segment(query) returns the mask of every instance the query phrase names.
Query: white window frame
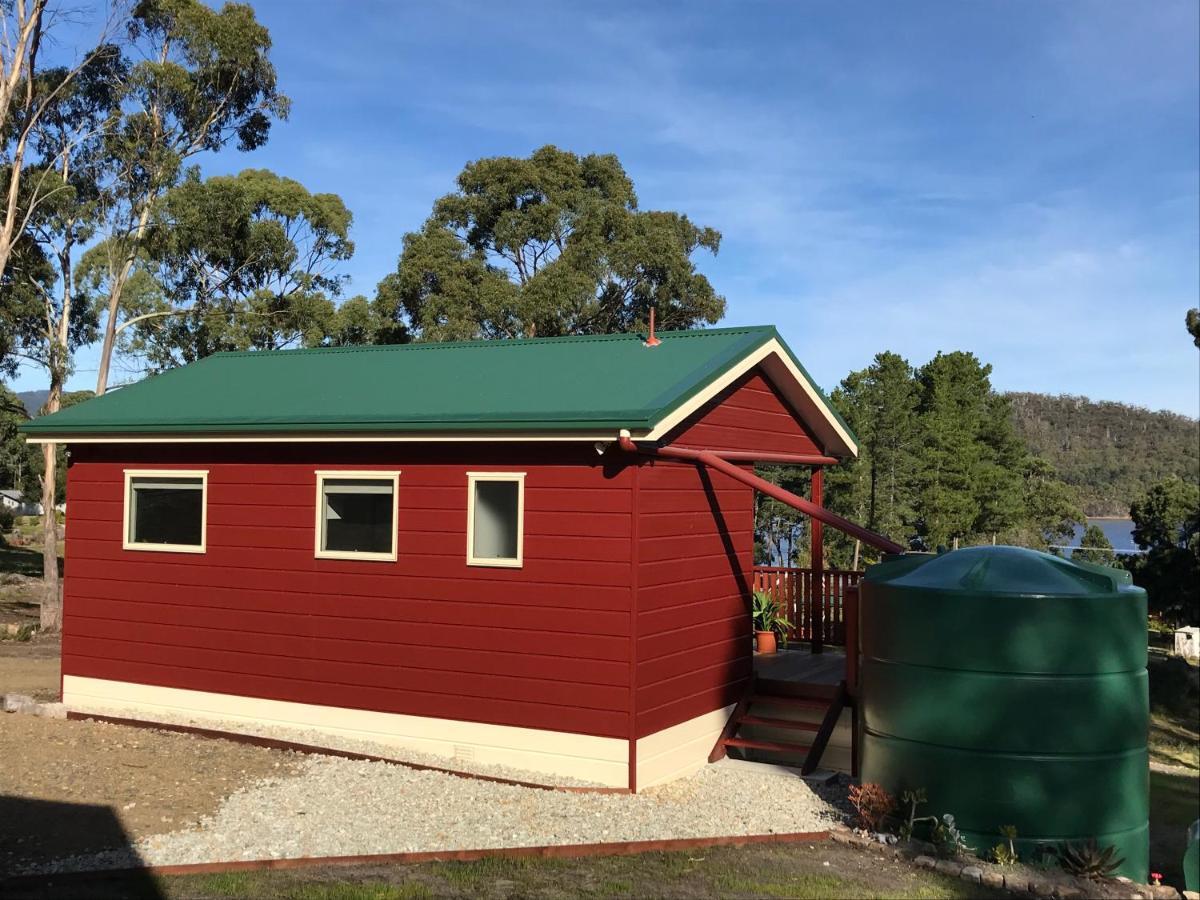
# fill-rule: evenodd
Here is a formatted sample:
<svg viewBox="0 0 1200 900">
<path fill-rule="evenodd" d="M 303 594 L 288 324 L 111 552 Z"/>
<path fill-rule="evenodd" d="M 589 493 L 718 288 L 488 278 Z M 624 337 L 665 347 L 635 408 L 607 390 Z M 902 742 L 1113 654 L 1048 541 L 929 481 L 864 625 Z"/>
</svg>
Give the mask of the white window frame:
<svg viewBox="0 0 1200 900">
<path fill-rule="evenodd" d="M 471 566 L 511 568 L 523 568 L 523 558 L 525 503 L 525 472 L 467 472 L 468 484 L 467 529 L 467 564 Z M 515 558 L 476 558 L 473 552 L 474 539 L 476 483 L 482 481 L 499 482 L 516 482 L 518 486 L 517 531 L 517 554 Z"/>
<path fill-rule="evenodd" d="M 316 487 L 314 553 L 316 559 L 331 559 L 377 561 L 396 561 L 398 557 L 398 502 L 400 470 L 316 470 Z M 390 481 L 392 485 L 392 513 L 391 550 L 387 553 L 344 551 L 332 551 L 322 549 L 324 504 L 324 482 L 337 479 L 365 479 L 381 481 Z"/>
<path fill-rule="evenodd" d="M 141 551 L 206 554 L 207 516 L 208 470 L 162 469 L 124 469 L 123 517 L 123 549 Z M 133 542 L 133 522 L 131 516 L 133 510 L 132 495 L 132 486 L 134 478 L 198 478 L 201 482 L 201 540 L 200 545 Z"/>
</svg>

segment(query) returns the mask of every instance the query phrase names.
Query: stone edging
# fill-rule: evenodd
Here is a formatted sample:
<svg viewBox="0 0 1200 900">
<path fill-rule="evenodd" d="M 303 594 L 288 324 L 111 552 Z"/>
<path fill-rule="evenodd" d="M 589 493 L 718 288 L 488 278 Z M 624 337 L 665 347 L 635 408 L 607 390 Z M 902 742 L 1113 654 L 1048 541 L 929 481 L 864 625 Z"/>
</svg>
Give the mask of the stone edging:
<svg viewBox="0 0 1200 900">
<path fill-rule="evenodd" d="M 890 851 L 894 859 L 907 860 L 918 867 L 1014 894 L 1068 900 L 1082 900 L 1095 895 L 1095 883 L 1089 880 L 1062 875 L 1057 879 L 1041 878 L 1031 875 L 1026 871 L 1010 874 L 995 871 L 990 867 L 957 860 L 941 859 L 895 845 L 886 845 L 843 826 L 835 826 L 830 829 L 830 839 L 839 844 L 873 852 Z M 1110 890 L 1129 900 L 1180 900 L 1181 893 L 1170 885 L 1139 885 L 1125 878 L 1106 880 Z M 1187 890 L 1182 895 L 1183 900 L 1200 900 L 1200 896 Z"/>
</svg>

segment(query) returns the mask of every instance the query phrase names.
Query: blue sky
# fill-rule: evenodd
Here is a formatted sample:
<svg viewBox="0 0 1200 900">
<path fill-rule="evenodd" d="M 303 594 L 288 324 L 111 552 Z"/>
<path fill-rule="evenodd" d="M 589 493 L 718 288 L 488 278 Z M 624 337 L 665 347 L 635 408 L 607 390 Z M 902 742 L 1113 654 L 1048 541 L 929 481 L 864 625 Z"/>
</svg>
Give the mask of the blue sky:
<svg viewBox="0 0 1200 900">
<path fill-rule="evenodd" d="M 294 110 L 263 149 L 247 155 L 231 149 L 204 163 L 210 175 L 261 165 L 342 196 L 355 215 L 351 293 L 367 293 L 394 267 L 404 233 L 417 227 L 468 159 L 501 154 L 524 155 L 546 142 L 579 152 L 615 152 L 635 182 L 642 208 L 677 209 L 725 234 L 719 257 L 698 257 L 699 265 L 729 302 L 725 324 L 775 323 L 817 379 L 827 388 L 886 348 L 920 364 L 939 350 L 969 349 L 991 364 L 998 389 L 1075 393 L 1197 415 L 1200 404 L 1200 357 L 1183 328 L 1184 310 L 1200 303 L 1200 149 L 1197 3 L 1193 0 L 1134 2 L 752 3 L 641 4 L 310 2 L 253 2 L 275 41 L 273 57 Z M 71 387 L 92 387 L 96 354 L 84 351 Z M 27 371 L 18 388 L 41 388 L 44 375 Z"/>
</svg>

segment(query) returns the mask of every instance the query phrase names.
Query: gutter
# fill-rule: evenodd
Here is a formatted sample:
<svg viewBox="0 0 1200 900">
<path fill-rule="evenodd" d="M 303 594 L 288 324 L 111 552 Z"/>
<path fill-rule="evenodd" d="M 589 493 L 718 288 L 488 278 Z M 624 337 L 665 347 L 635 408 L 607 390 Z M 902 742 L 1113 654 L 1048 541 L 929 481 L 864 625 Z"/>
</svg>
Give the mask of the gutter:
<svg viewBox="0 0 1200 900">
<path fill-rule="evenodd" d="M 697 450 L 667 446 L 643 446 L 634 442 L 627 430 L 622 430 L 617 441 L 621 451 L 645 456 L 684 460 L 698 463 L 723 473 L 783 503 L 880 551 L 891 554 L 903 554 L 905 548 L 810 501 L 739 467 L 734 462 L 768 461 L 810 465 L 824 465 L 839 462 L 833 457 L 762 453 L 732 452 L 719 454 L 710 450 Z"/>
</svg>

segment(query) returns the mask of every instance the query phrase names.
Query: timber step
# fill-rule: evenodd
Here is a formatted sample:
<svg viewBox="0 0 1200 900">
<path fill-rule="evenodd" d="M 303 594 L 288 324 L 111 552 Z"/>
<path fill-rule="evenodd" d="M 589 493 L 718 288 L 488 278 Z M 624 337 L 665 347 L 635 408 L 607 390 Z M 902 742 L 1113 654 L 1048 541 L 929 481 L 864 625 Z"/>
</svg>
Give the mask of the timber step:
<svg viewBox="0 0 1200 900">
<path fill-rule="evenodd" d="M 777 742 L 735 737 L 726 739 L 725 745 L 735 747 L 773 752 L 799 754 L 807 753 L 811 745 Z"/>
<path fill-rule="evenodd" d="M 815 731 L 819 730 L 820 724 L 815 722 L 806 722 L 788 719 L 751 715 L 745 715 L 740 720 L 740 725 L 756 725 L 776 728 Z"/>
<path fill-rule="evenodd" d="M 755 693 L 749 697 L 748 705 L 761 704 L 772 704 L 824 711 L 831 705 L 832 700 L 825 700 L 783 695 Z"/>
<path fill-rule="evenodd" d="M 833 696 L 829 700 L 748 691 L 737 704 L 709 757 L 709 762 L 714 762 L 726 756 L 727 748 L 782 754 L 803 758 L 802 773 L 809 774 L 817 767 L 840 715 L 849 700 L 845 680 L 835 687 Z M 753 726 L 814 732 L 811 743 L 797 743 L 765 740 L 739 736 L 742 726 Z M 789 710 L 821 712 L 820 724 L 800 720 L 804 717 L 784 718 Z M 757 704 L 783 707 L 780 715 L 765 716 L 752 714 L 748 711 Z"/>
</svg>

